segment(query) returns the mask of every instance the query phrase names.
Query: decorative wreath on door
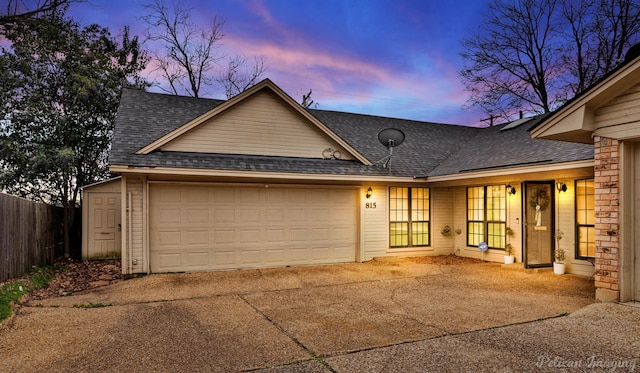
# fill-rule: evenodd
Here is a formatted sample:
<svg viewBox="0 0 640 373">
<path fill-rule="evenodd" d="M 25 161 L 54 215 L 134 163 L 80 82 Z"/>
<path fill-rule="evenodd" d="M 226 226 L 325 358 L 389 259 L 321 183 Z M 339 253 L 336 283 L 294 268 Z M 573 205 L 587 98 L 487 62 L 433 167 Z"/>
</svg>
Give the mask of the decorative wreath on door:
<svg viewBox="0 0 640 373">
<path fill-rule="evenodd" d="M 541 212 L 542 211 L 546 210 L 549 206 L 550 201 L 549 199 L 549 195 L 545 189 L 540 189 L 529 199 L 529 203 L 532 208 L 536 209 L 538 205 Z"/>
</svg>

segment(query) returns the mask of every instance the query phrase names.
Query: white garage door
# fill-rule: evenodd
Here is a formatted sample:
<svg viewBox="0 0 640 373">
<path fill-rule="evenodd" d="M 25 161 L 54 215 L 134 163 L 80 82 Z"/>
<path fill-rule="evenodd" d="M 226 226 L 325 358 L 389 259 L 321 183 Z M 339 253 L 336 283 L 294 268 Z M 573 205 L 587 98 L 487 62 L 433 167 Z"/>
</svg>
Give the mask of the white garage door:
<svg viewBox="0 0 640 373">
<path fill-rule="evenodd" d="M 154 184 L 150 187 L 150 267 L 152 272 L 167 272 L 266 267 L 302 264 L 323 264 L 355 261 L 358 234 L 357 219 L 357 191 L 352 188 L 325 187 L 321 188 L 305 187 L 210 186 L 181 184 L 176 185 Z"/>
</svg>

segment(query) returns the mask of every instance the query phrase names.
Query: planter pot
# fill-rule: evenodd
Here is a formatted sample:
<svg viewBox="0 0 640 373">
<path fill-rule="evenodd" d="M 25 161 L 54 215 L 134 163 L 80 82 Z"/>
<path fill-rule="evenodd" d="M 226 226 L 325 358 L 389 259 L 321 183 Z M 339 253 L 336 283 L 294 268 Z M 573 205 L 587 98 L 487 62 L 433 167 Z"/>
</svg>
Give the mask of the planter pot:
<svg viewBox="0 0 640 373">
<path fill-rule="evenodd" d="M 565 263 L 560 263 L 554 262 L 553 265 L 554 273 L 558 275 L 561 275 L 565 273 Z"/>
<path fill-rule="evenodd" d="M 515 257 L 512 255 L 505 255 L 504 258 L 504 264 L 513 264 L 515 260 Z"/>
</svg>

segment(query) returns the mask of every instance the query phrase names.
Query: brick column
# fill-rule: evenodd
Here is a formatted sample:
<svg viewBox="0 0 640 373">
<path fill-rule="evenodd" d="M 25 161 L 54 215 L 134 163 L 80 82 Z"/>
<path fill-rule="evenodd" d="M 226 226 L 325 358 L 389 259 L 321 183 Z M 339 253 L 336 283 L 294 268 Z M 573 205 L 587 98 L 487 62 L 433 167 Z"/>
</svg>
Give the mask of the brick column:
<svg viewBox="0 0 640 373">
<path fill-rule="evenodd" d="M 595 153 L 594 179 L 595 195 L 595 272 L 594 276 L 596 289 L 596 300 L 604 302 L 618 301 L 620 286 L 619 282 L 620 266 L 620 207 L 619 203 L 620 199 L 619 187 L 620 173 L 619 141 L 614 139 L 596 136 L 594 137 Z"/>
</svg>

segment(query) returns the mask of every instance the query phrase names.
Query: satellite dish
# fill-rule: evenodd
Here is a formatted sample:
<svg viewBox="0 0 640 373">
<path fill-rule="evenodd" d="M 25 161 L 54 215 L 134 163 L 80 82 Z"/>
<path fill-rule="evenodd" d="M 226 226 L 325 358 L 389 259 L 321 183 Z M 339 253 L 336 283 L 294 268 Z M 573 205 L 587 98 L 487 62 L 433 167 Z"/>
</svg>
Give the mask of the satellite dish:
<svg viewBox="0 0 640 373">
<path fill-rule="evenodd" d="M 401 130 L 393 128 L 382 129 L 378 134 L 378 138 L 381 144 L 390 148 L 401 145 L 405 138 L 405 134 Z"/>
<path fill-rule="evenodd" d="M 388 155 L 375 164 L 383 163 L 383 168 L 390 168 L 389 166 L 393 152 L 393 148 L 403 143 L 405 139 L 405 134 L 401 130 L 393 128 L 388 128 L 381 130 L 378 134 L 378 140 L 382 145 L 387 147 L 389 151 Z"/>
</svg>

